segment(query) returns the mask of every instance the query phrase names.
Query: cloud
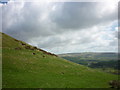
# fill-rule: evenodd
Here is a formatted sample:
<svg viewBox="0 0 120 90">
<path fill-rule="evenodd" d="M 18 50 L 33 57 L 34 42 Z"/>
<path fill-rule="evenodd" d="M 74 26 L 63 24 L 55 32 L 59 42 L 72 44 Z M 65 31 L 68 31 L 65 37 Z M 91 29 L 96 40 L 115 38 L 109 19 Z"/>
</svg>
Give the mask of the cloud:
<svg viewBox="0 0 120 90">
<path fill-rule="evenodd" d="M 69 29 L 73 28 L 71 29 L 82 28 L 88 28 L 94 25 L 103 23 L 115 20 L 117 19 L 117 7 L 113 7 L 109 5 L 107 5 L 111 3 L 104 4 L 106 3 L 90 2 L 79 2 L 81 3 L 75 2 L 65 2 L 67 3 L 63 3 L 62 2 L 61 7 L 59 5 L 55 7 L 55 9 L 52 14 L 51 17 L 54 22 L 56 22 L 57 25 L 61 28 Z M 105 6 L 106 4 L 107 6 L 107 7 Z"/>
<path fill-rule="evenodd" d="M 39 2 L 41 3 L 35 2 L 9 2 L 8 4 L 3 6 L 2 11 L 2 17 L 3 19 L 2 24 L 3 28 L 3 32 L 12 36 L 20 40 L 22 40 L 30 44 L 54 53 L 76 52 L 91 51 L 116 51 L 117 49 L 117 39 L 115 35 L 116 30 L 114 29 L 116 28 L 112 28 L 117 20 L 117 5 L 114 3 L 109 4 L 111 3 L 85 2 L 76 2 L 78 3 L 72 2 Z"/>
<path fill-rule="evenodd" d="M 30 3 L 23 3 L 25 4 L 19 3 L 14 3 L 13 5 L 13 3 L 7 6 L 3 7 L 3 16 L 4 14 L 3 19 L 4 17 L 3 23 L 3 27 L 4 27 L 3 31 L 7 32 L 7 33 L 12 35 L 16 37 L 17 38 L 19 38 L 26 41 L 29 41 L 30 38 L 37 37 L 40 35 L 42 36 L 46 36 L 52 34 L 50 30 L 50 28 L 49 30 L 46 28 L 45 28 L 47 24 L 47 26 L 49 29 L 49 25 L 48 23 L 49 21 L 46 23 L 46 21 L 41 19 L 45 18 L 43 17 L 45 12 L 48 12 L 43 10 L 46 10 L 46 6 L 45 9 L 41 6 L 43 6 L 42 4 L 37 7 L 37 5 L 32 4 L 34 3 L 28 2 Z M 11 10 L 9 9 L 10 7 L 11 9 Z M 18 5 L 19 4 L 21 5 Z"/>
</svg>

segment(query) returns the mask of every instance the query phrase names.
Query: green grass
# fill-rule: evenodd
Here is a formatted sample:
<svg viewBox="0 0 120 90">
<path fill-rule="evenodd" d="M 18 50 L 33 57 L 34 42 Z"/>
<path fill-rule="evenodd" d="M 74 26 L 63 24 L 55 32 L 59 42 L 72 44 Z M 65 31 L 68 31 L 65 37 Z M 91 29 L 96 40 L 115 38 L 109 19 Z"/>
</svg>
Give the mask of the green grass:
<svg viewBox="0 0 120 90">
<path fill-rule="evenodd" d="M 2 57 L 3 75 L 3 81 L 2 87 L 5 88 L 106 88 L 110 87 L 108 84 L 109 81 L 112 80 L 118 79 L 118 76 L 102 72 L 86 67 L 82 65 L 77 64 L 63 59 L 55 56 L 49 55 L 46 54 L 41 51 L 34 50 L 30 50 L 23 48 L 25 47 L 21 45 L 21 41 L 16 41 L 11 37 L 7 35 L 3 34 L 2 38 L 3 42 L 2 53 Z M 16 47 L 20 47 L 23 49 L 19 50 L 15 50 Z M 36 55 L 32 55 L 33 52 L 37 54 Z"/>
</svg>

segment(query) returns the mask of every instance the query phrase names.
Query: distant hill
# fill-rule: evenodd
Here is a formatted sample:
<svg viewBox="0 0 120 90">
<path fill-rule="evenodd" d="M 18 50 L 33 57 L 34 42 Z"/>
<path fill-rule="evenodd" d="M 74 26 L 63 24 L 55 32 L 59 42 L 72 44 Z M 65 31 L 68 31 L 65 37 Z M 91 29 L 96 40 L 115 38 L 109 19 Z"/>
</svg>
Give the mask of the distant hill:
<svg viewBox="0 0 120 90">
<path fill-rule="evenodd" d="M 118 60 L 118 53 L 113 53 L 109 52 L 111 53 L 107 53 L 103 52 L 105 53 L 100 53 L 96 52 L 96 53 L 91 52 L 87 53 L 89 52 L 85 53 L 72 53 L 62 54 L 58 55 L 58 56 L 73 62 L 83 65 L 93 68 L 100 68 L 104 70 L 105 71 L 110 72 L 111 72 L 110 69 L 112 69 L 112 73 L 118 74 L 116 73 L 120 74 L 120 71 L 118 73 L 118 70 L 120 70 L 120 66 L 119 68 L 120 60 Z M 114 72 L 113 70 L 114 68 Z M 109 71 L 108 70 L 109 68 Z"/>
<path fill-rule="evenodd" d="M 97 53 L 93 52 L 95 53 L 91 52 L 88 52 L 84 53 L 71 53 L 63 54 L 59 54 L 60 57 L 72 57 L 77 58 L 83 60 L 99 60 L 103 61 L 114 60 L 118 60 L 118 53 L 110 53 L 112 52 L 108 53 L 104 53 L 106 52 L 101 53 L 95 52 Z"/>
<path fill-rule="evenodd" d="M 119 76 L 106 73 L 96 70 L 89 68 L 85 66 L 74 63 L 61 58 L 54 54 L 49 53 L 43 50 L 36 47 L 30 45 L 26 43 L 19 40 L 17 40 L 3 33 L 1 34 L 0 32 L 0 37 L 2 34 L 2 49 L 1 47 L 2 51 L 0 54 L 2 53 L 2 87 L 5 88 L 108 88 L 110 87 L 108 83 L 109 81 L 118 79 L 118 77 Z"/>
</svg>

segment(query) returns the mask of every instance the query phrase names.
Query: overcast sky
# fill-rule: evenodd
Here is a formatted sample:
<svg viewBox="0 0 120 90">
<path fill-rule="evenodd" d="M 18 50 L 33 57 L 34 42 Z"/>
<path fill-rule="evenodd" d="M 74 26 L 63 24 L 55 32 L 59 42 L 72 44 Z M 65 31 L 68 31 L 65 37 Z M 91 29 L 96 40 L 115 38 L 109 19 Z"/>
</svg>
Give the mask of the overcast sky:
<svg viewBox="0 0 120 90">
<path fill-rule="evenodd" d="M 56 54 L 65 53 L 87 52 L 117 52 L 118 30 L 118 3 L 114 2 L 10 2 L 6 5 L 0 5 L 0 8 L 2 8 L 2 20 L 2 32 L 3 32 L 15 38 L 26 42 L 32 45 L 36 46 L 40 48 Z"/>
</svg>

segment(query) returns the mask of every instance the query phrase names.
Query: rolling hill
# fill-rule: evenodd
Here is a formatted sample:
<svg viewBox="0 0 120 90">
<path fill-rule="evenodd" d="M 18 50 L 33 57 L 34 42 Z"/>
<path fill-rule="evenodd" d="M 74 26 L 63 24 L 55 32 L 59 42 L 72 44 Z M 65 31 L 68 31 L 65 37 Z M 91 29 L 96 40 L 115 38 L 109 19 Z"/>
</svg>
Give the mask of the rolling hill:
<svg viewBox="0 0 120 90">
<path fill-rule="evenodd" d="M 120 70 L 119 63 L 120 65 L 120 60 L 118 60 L 118 53 L 108 52 L 101 52 L 103 53 L 97 52 L 85 52 L 83 53 L 73 53 L 59 54 L 58 56 L 67 60 L 70 61 L 83 65 L 87 66 L 91 68 L 94 68 L 102 70 L 102 71 L 114 74 L 119 74 L 120 76 Z"/>
<path fill-rule="evenodd" d="M 118 79 L 118 77 L 119 76 L 106 73 L 96 70 L 89 68 L 85 66 L 74 63 L 61 58 L 54 54 L 49 53 L 36 47 L 30 45 L 22 41 L 18 40 L 15 39 L 3 33 L 1 34 L 2 36 L 2 87 L 5 88 L 108 88 L 110 87 L 108 83 L 109 81 Z"/>
<path fill-rule="evenodd" d="M 96 53 L 91 52 L 87 53 L 89 52 L 86 52 L 82 53 L 73 53 L 63 54 L 59 54 L 58 56 L 68 60 L 76 63 L 85 65 L 90 66 L 90 64 L 98 64 L 98 63 L 102 64 L 106 64 L 106 67 L 108 62 L 110 64 L 107 66 L 115 67 L 113 68 L 119 69 L 118 64 L 119 63 L 118 60 L 118 53 L 110 53 L 112 52 L 107 53 L 103 52 L 105 53 L 100 53 L 96 52 Z"/>
<path fill-rule="evenodd" d="M 118 58 L 118 53 L 108 52 L 100 52 L 102 53 L 98 52 L 86 52 L 82 53 L 69 53 L 63 54 L 59 54 L 60 57 L 72 57 L 77 58 L 83 60 L 98 60 L 103 61 L 114 60 L 118 60 L 117 56 Z"/>
</svg>

